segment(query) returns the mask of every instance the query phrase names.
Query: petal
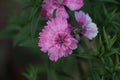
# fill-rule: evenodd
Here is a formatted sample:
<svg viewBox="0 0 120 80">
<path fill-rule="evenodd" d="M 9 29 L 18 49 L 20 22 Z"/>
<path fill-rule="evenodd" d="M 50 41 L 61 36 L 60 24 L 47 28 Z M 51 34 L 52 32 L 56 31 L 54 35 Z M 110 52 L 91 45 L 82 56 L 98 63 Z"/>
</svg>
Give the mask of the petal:
<svg viewBox="0 0 120 80">
<path fill-rule="evenodd" d="M 95 23 L 90 23 L 81 31 L 83 35 L 89 39 L 92 39 L 96 37 L 98 32 L 98 29 Z"/>
<path fill-rule="evenodd" d="M 41 51 L 46 52 L 47 52 L 48 49 L 55 44 L 54 40 L 54 36 L 52 35 L 55 35 L 54 32 L 47 28 L 46 28 L 42 30 L 43 31 L 39 33 L 39 39 L 40 39 L 38 43 L 38 46 L 41 47 Z M 48 38 L 51 37 L 53 38 Z"/>
<path fill-rule="evenodd" d="M 53 12 L 57 7 L 53 4 L 52 3 L 50 4 L 44 4 L 42 5 L 41 14 L 42 17 L 51 18 L 52 18 Z"/>
<path fill-rule="evenodd" d="M 56 17 L 61 17 L 67 19 L 69 18 L 68 14 L 63 6 L 61 6 L 57 8 L 56 13 Z"/>
<path fill-rule="evenodd" d="M 66 57 L 71 54 L 72 54 L 72 50 L 68 47 L 64 45 L 61 45 L 60 50 L 61 51 L 59 51 L 62 56 Z"/>
<path fill-rule="evenodd" d="M 83 4 L 83 0 L 64 0 L 64 4 L 71 10 L 73 11 L 76 10 L 80 9 L 82 7 L 84 3 Z"/>
<path fill-rule="evenodd" d="M 69 48 L 65 50 L 64 58 L 65 57 L 66 57 L 70 55 L 71 53 L 72 55 L 72 50 Z"/>
<path fill-rule="evenodd" d="M 60 46 L 56 45 L 55 46 L 50 48 L 48 51 L 49 58 L 53 61 L 57 61 L 58 59 L 62 57 L 62 54 L 60 54 Z"/>
<path fill-rule="evenodd" d="M 42 5 L 41 14 L 42 17 L 48 17 L 47 14 L 46 6 L 44 5 Z"/>
<path fill-rule="evenodd" d="M 68 27 L 67 32 L 69 33 L 73 32 L 76 28 L 70 24 L 68 24 Z"/>
<path fill-rule="evenodd" d="M 92 21 L 91 17 L 87 14 L 84 13 L 86 12 L 80 11 L 79 12 L 75 12 L 75 17 L 78 23 L 83 27 L 92 22 Z"/>
<path fill-rule="evenodd" d="M 79 42 L 70 35 L 67 35 L 65 40 L 64 44 L 71 49 L 72 49 L 72 50 L 77 48 L 77 43 Z"/>
<path fill-rule="evenodd" d="M 68 24 L 67 20 L 63 18 L 58 17 L 54 19 L 53 19 L 47 23 L 53 31 L 59 33 L 57 32 L 62 32 L 66 31 L 67 27 L 68 29 Z"/>
<path fill-rule="evenodd" d="M 82 11 L 78 12 L 75 12 L 75 17 L 78 23 L 82 26 L 84 26 L 86 22 L 86 16 L 84 12 Z"/>
<path fill-rule="evenodd" d="M 77 48 L 77 42 L 79 41 L 75 40 L 77 39 L 71 38 L 71 43 L 69 47 L 71 48 L 69 49 L 73 49 L 73 50 Z"/>
<path fill-rule="evenodd" d="M 86 14 L 86 21 L 85 26 L 86 26 L 90 23 L 92 23 L 92 20 L 90 16 L 88 15 L 90 14 Z"/>
</svg>

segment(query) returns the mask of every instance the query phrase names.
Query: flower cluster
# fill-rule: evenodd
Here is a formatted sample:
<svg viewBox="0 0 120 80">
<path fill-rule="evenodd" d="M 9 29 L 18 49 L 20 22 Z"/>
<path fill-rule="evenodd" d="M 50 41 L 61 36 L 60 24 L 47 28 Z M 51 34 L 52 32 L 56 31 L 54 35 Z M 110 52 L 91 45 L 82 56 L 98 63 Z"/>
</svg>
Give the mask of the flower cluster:
<svg viewBox="0 0 120 80">
<path fill-rule="evenodd" d="M 69 18 L 69 16 L 67 12 L 66 11 L 64 6 L 66 6 L 71 10 L 73 11 L 76 10 L 80 9 L 83 5 L 83 0 L 44 0 L 45 5 L 44 3 L 42 6 L 42 8 L 41 15 L 47 18 L 52 18 L 52 13 L 53 15 L 54 10 L 56 10 L 56 17 L 61 17 L 67 19 Z"/>
<path fill-rule="evenodd" d="M 71 35 L 71 32 L 74 31 L 72 26 L 67 20 L 69 19 L 69 15 L 66 10 L 64 6 L 68 7 L 70 10 L 74 11 L 80 9 L 83 5 L 83 0 L 43 0 L 44 4 L 42 6 L 41 12 L 41 16 L 48 18 L 49 18 L 49 22 L 48 20 L 47 24 L 42 31 L 42 32 L 39 33 L 39 40 L 38 45 L 44 53 L 48 53 L 49 58 L 53 61 L 57 61 L 59 58 L 68 56 L 69 55 L 72 53 L 72 50 L 75 50 L 77 47 L 78 40 Z M 77 22 L 82 26 L 82 30 L 79 31 L 79 33 L 80 33 L 86 37 L 90 39 L 92 39 L 96 36 L 98 32 L 96 24 L 92 22 L 92 19 L 88 16 L 90 15 L 86 14 L 82 11 L 78 12 L 75 12 L 75 17 Z M 56 18 L 51 18 L 54 16 L 52 16 L 55 10 L 56 10 Z"/>
</svg>

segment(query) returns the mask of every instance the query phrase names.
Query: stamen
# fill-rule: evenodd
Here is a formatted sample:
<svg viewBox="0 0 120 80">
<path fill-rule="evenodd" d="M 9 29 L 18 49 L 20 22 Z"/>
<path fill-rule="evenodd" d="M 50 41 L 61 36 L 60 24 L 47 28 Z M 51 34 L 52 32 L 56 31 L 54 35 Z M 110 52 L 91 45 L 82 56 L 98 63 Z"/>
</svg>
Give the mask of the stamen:
<svg viewBox="0 0 120 80">
<path fill-rule="evenodd" d="M 62 38 L 60 38 L 59 42 L 62 43 L 64 43 L 64 39 Z"/>
</svg>

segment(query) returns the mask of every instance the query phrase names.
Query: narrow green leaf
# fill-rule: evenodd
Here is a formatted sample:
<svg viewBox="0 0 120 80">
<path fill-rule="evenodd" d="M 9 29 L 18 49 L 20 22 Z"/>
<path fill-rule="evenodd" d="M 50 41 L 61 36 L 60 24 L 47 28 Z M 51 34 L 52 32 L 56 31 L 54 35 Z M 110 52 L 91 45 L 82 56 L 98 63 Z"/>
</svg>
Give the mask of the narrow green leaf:
<svg viewBox="0 0 120 80">
<path fill-rule="evenodd" d="M 54 69 L 50 68 L 48 70 L 48 80 L 59 80 Z"/>
<path fill-rule="evenodd" d="M 38 25 L 40 19 L 39 14 L 39 8 L 34 7 L 31 13 L 31 15 L 30 19 L 32 19 L 31 24 L 30 28 L 31 26 L 31 37 L 34 38 L 35 36 L 35 35 Z"/>
<path fill-rule="evenodd" d="M 52 17 L 55 18 L 56 18 L 56 8 L 53 12 L 53 13 Z"/>
<path fill-rule="evenodd" d="M 37 47 L 38 39 L 38 38 L 34 39 L 28 39 L 23 41 L 19 43 L 19 46 L 26 47 Z"/>
<path fill-rule="evenodd" d="M 94 59 L 95 57 L 94 56 L 87 53 L 82 53 L 76 56 L 79 58 L 90 59 Z"/>
<path fill-rule="evenodd" d="M 19 32 L 20 28 L 19 26 L 15 25 L 10 25 L 8 26 L 4 29 L 4 30 L 0 32 L 0 39 L 11 38 L 17 34 Z"/>
<path fill-rule="evenodd" d="M 114 9 L 110 14 L 109 12 L 108 18 L 108 22 L 112 22 L 112 20 L 116 17 L 116 13 L 117 9 Z"/>
<path fill-rule="evenodd" d="M 114 0 L 101 0 L 101 1 L 113 3 L 118 4 L 120 4 L 118 1 Z"/>
<path fill-rule="evenodd" d="M 116 53 L 116 65 L 120 64 L 119 54 L 118 56 Z"/>
<path fill-rule="evenodd" d="M 112 21 L 112 23 L 118 26 L 120 26 L 120 23 L 115 21 Z"/>
<path fill-rule="evenodd" d="M 110 56 L 109 58 L 108 58 L 110 62 L 110 66 L 114 66 L 113 62 Z"/>
<path fill-rule="evenodd" d="M 120 80 L 120 76 L 119 78 L 120 74 L 119 76 L 117 73 L 113 73 L 115 74 L 111 77 L 114 79 L 111 80 Z"/>
<path fill-rule="evenodd" d="M 105 41 L 107 45 L 107 48 L 110 49 L 109 40 L 108 41 L 108 36 L 106 32 L 104 26 L 103 28 L 103 32 Z"/>
<path fill-rule="evenodd" d="M 103 8 L 105 16 L 109 15 L 108 14 L 108 12 L 104 4 L 103 7 Z"/>
<path fill-rule="evenodd" d="M 70 74 L 66 73 L 63 71 L 56 71 L 56 72 L 59 76 L 63 76 L 69 78 L 69 79 L 73 79 L 73 78 Z"/>
<path fill-rule="evenodd" d="M 14 42 L 13 45 L 15 46 L 23 40 L 26 40 L 24 39 L 28 38 L 29 33 L 30 29 L 29 25 L 27 26 L 26 26 L 20 30 L 20 31 L 17 35 L 16 34 L 14 38 Z"/>
<path fill-rule="evenodd" d="M 110 39 L 110 46 L 109 44 L 110 48 L 114 45 L 114 44 L 117 38 L 117 35 L 114 35 L 112 39 Z"/>
<path fill-rule="evenodd" d="M 104 54 L 105 50 L 105 49 L 101 36 L 99 36 L 99 43 L 100 55 L 101 56 Z"/>
<path fill-rule="evenodd" d="M 99 75 L 98 72 L 94 72 L 96 71 L 92 72 L 92 74 L 93 80 L 101 80 Z"/>
<path fill-rule="evenodd" d="M 23 75 L 27 78 L 29 79 L 27 80 L 37 80 L 38 69 L 31 65 L 30 66 L 25 74 L 24 72 Z"/>
<path fill-rule="evenodd" d="M 93 50 L 96 55 L 99 54 L 98 49 L 96 47 L 92 47 Z"/>
</svg>

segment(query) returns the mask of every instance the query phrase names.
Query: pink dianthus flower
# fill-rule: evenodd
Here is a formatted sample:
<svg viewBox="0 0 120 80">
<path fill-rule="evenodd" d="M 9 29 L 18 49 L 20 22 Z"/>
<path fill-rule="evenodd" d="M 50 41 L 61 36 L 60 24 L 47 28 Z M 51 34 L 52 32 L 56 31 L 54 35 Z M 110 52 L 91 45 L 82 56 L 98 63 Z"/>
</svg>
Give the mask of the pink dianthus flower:
<svg viewBox="0 0 120 80">
<path fill-rule="evenodd" d="M 66 6 L 71 10 L 73 11 L 76 10 L 80 9 L 83 5 L 83 0 L 45 0 L 42 2 L 46 3 L 42 5 L 41 15 L 44 17 L 48 18 L 52 18 L 53 11 L 56 10 L 56 17 L 61 17 L 66 19 L 70 17 L 69 16 L 67 12 L 66 11 L 64 6 Z"/>
<path fill-rule="evenodd" d="M 77 48 L 77 43 L 78 41 L 70 35 L 69 26 L 66 19 L 60 18 L 61 17 L 57 18 L 51 20 L 47 22 L 47 26 L 44 26 L 46 27 L 42 30 L 43 31 L 39 33 L 39 39 L 40 39 L 38 43 L 38 45 L 41 49 L 41 51 L 46 52 L 44 53 L 48 52 L 48 57 L 49 55 L 50 60 L 55 61 L 56 61 L 60 58 L 64 56 L 65 57 L 71 54 L 73 52 L 71 51 Z"/>
<path fill-rule="evenodd" d="M 91 17 L 87 14 L 86 14 L 82 11 L 78 11 L 80 12 L 75 12 L 75 16 L 76 20 L 82 27 L 81 33 L 86 37 L 89 39 L 92 39 L 96 37 L 98 32 L 98 29 L 96 24 L 92 22 L 92 21 Z"/>
</svg>

